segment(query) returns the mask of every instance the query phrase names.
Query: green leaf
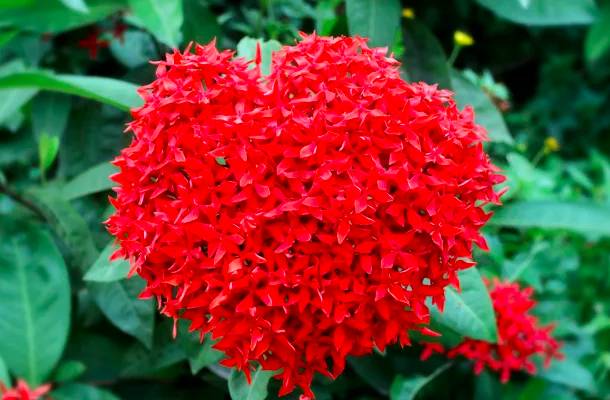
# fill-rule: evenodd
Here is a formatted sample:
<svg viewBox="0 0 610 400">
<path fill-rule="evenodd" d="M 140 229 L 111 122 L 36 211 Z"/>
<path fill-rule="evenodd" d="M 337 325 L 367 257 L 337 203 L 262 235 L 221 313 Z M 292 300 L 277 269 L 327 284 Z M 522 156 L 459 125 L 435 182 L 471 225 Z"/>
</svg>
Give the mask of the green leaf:
<svg viewBox="0 0 610 400">
<path fill-rule="evenodd" d="M 8 31 L 1 32 L 0 35 L 0 48 L 7 44 L 20 33 L 19 32 L 18 30 L 6 30 Z"/>
<path fill-rule="evenodd" d="M 316 33 L 322 36 L 327 36 L 331 34 L 337 22 L 337 15 L 336 10 L 340 3 L 341 4 L 342 0 L 321 0 L 317 2 L 316 9 Z"/>
<path fill-rule="evenodd" d="M 596 61 L 609 51 L 610 51 L 610 2 L 601 11 L 595 22 L 588 31 L 585 42 L 585 56 L 588 62 L 592 63 Z"/>
<path fill-rule="evenodd" d="M 119 170 L 114 166 L 108 162 L 104 162 L 92 167 L 78 175 L 66 184 L 63 188 L 63 197 L 67 200 L 71 200 L 111 189 L 114 184 L 109 178 L 109 176 L 115 174 Z"/>
<path fill-rule="evenodd" d="M 525 7 L 519 2 L 522 0 L 476 0 L 479 4 L 489 9 L 500 17 L 519 24 L 544 26 L 561 25 L 588 24 L 592 22 L 596 13 L 595 0 L 530 0 L 529 7 Z"/>
<path fill-rule="evenodd" d="M 0 123 L 10 122 L 11 119 L 15 118 L 22 106 L 29 102 L 32 97 L 37 93 L 37 89 L 10 88 L 12 89 L 0 90 Z M 26 68 L 21 60 L 15 60 L 0 66 L 0 78 L 21 72 Z"/>
<path fill-rule="evenodd" d="M 148 64 L 150 60 L 158 58 L 157 51 L 151 35 L 146 32 L 133 30 L 124 32 L 122 40 L 116 38 L 111 41 L 110 45 L 110 49 L 115 58 L 128 68 L 133 68 Z"/>
<path fill-rule="evenodd" d="M 272 53 L 279 50 L 281 48 L 281 44 L 275 40 L 264 41 L 261 39 L 256 39 L 248 37 L 243 37 L 237 45 L 237 57 L 243 57 L 247 60 L 253 60 L 255 59 L 257 43 L 261 45 L 261 73 L 265 76 L 269 75 L 271 71 L 272 57 Z M 251 64 L 253 68 L 255 64 Z"/>
<path fill-rule="evenodd" d="M 117 249 L 112 240 L 101 253 L 96 261 L 86 273 L 84 277 L 84 281 L 99 282 L 112 282 L 124 279 L 127 277 L 130 269 L 128 261 L 123 259 L 118 259 L 110 262 L 110 257 Z"/>
<path fill-rule="evenodd" d="M 486 287 L 477 268 L 472 267 L 459 272 L 460 290 L 459 294 L 453 287 L 446 287 L 445 292 L 445 305 L 442 313 L 435 307 L 430 308 L 433 321 L 465 337 L 492 342 L 497 342 L 497 331 L 495 315 L 490 297 Z"/>
<path fill-rule="evenodd" d="M 87 13 L 90 11 L 89 10 L 86 3 L 82 0 L 60 0 L 65 6 L 75 11 L 83 13 Z"/>
<path fill-rule="evenodd" d="M 199 0 L 182 0 L 184 13 L 184 21 L 182 27 L 182 33 L 184 42 L 194 41 L 201 44 L 206 43 L 218 37 L 222 34 L 221 28 L 217 17 L 209 8 L 205 3 Z"/>
<path fill-rule="evenodd" d="M 78 383 L 70 383 L 62 386 L 52 392 L 51 395 L 54 400 L 76 400 L 74 399 L 83 400 L 118 400 L 120 399 L 107 390 L 98 388 L 94 386 Z"/>
<path fill-rule="evenodd" d="M 251 384 L 248 384 L 244 373 L 234 369 L 232 370 L 228 380 L 228 385 L 230 396 L 232 400 L 262 400 L 266 399 L 268 392 L 267 386 L 270 380 L 278 372 L 274 371 L 265 371 L 260 367 L 251 374 Z"/>
<path fill-rule="evenodd" d="M 399 0 L 346 0 L 346 13 L 348 20 L 348 26 L 350 35 L 357 35 L 370 38 L 369 45 L 373 47 L 391 47 L 397 30 L 399 28 L 401 15 L 401 5 Z"/>
<path fill-rule="evenodd" d="M 199 332 L 189 332 L 188 327 L 188 323 L 185 321 L 181 321 L 179 327 L 179 333 L 178 340 L 188 359 L 192 374 L 196 374 L 205 367 L 215 364 L 224 357 L 223 353 L 213 348 L 212 347 L 215 341 L 208 335 L 205 336 L 203 342 L 200 341 L 200 336 Z"/>
<path fill-rule="evenodd" d="M 56 75 L 49 71 L 39 70 L 30 70 L 30 71 L 11 73 L 0 77 L 0 89 L 25 88 L 33 88 L 71 94 L 105 103 L 126 111 L 137 106 L 141 105 L 142 101 L 136 92 L 137 86 L 130 83 L 110 78 L 74 75 Z"/>
<path fill-rule="evenodd" d="M 574 361 L 569 359 L 557 361 L 557 360 L 552 361 L 548 369 L 540 368 L 538 375 L 543 378 L 549 381 L 565 385 L 572 388 L 583 390 L 592 394 L 596 392 L 597 390 L 594 378 L 590 371 Z"/>
<path fill-rule="evenodd" d="M 31 31 L 41 33 L 51 33 L 56 34 L 70 30 L 93 23 L 119 11 L 125 7 L 124 0 L 87 0 L 88 6 L 88 12 L 85 13 L 68 8 L 58 0 L 45 0 L 43 1 L 34 1 L 24 4 L 19 7 L 4 8 L 0 9 L 0 27 L 8 26 L 17 28 L 21 30 Z M 75 0 L 62 0 L 67 1 L 75 2 Z"/>
<path fill-rule="evenodd" d="M 87 285 L 96 303 L 102 312 L 110 322 L 122 331 L 136 338 L 149 349 L 152 347 L 154 324 L 155 307 L 152 299 L 142 300 L 138 298 L 139 295 L 144 288 L 144 281 L 140 278 L 135 276 L 130 279 L 112 282 L 88 282 Z"/>
<path fill-rule="evenodd" d="M 10 387 L 11 385 L 11 381 L 9 373 L 6 365 L 1 356 L 0 358 L 0 384 L 4 384 L 5 386 Z"/>
<path fill-rule="evenodd" d="M 351 357 L 347 360 L 349 365 L 361 379 L 381 394 L 386 395 L 389 393 L 393 378 L 395 374 L 393 367 L 387 361 L 384 357 L 376 352 L 372 352 L 374 353 L 360 357 Z"/>
<path fill-rule="evenodd" d="M 548 201 L 522 201 L 508 204 L 499 208 L 489 222 L 490 225 L 524 228 L 562 229 L 587 235 L 589 234 L 605 236 L 610 236 L 610 207 L 588 202 Z"/>
<path fill-rule="evenodd" d="M 45 133 L 43 133 L 39 138 L 38 146 L 39 162 L 40 169 L 43 176 L 45 171 L 51 166 L 57 155 L 59 148 L 59 138 L 56 136 L 50 136 Z"/>
<path fill-rule="evenodd" d="M 3 239 L 0 243 L 0 338 L 0 354 L 14 375 L 24 379 L 34 386 L 43 383 L 58 361 L 66 343 L 70 325 L 70 284 L 66 266 L 50 235 L 39 227 L 22 221 L 12 220 L 4 216 L 0 220 L 0 235 Z"/>
<path fill-rule="evenodd" d="M 71 107 L 71 97 L 63 94 L 48 92 L 38 94 L 32 101 L 32 111 L 31 115 L 33 131 L 37 137 L 45 133 L 51 136 L 62 137 L 66 127 Z"/>
<path fill-rule="evenodd" d="M 79 361 L 70 360 L 61 363 L 56 370 L 53 377 L 53 382 L 65 382 L 72 381 L 76 379 L 82 375 L 86 370 L 85 364 Z"/>
<path fill-rule="evenodd" d="M 510 144 L 514 142 L 512 137 L 509 132 L 502 115 L 486 94 L 479 88 L 470 82 L 457 71 L 451 71 L 451 82 L 455 95 L 455 102 L 462 108 L 469 105 L 473 107 L 475 114 L 476 122 L 484 127 L 487 131 L 491 141 L 500 142 Z"/>
<path fill-rule="evenodd" d="M 399 375 L 393 381 L 390 391 L 390 400 L 413 400 L 424 386 L 429 383 L 445 371 L 451 366 L 451 362 L 438 368 L 431 374 L 427 376 L 417 375 L 406 377 Z"/>
<path fill-rule="evenodd" d="M 171 1 L 163 0 L 128 0 L 129 5 L 135 17 L 160 41 L 173 48 L 177 48 L 181 40 L 181 30 L 183 22 L 183 12 L 182 1 L 178 0 Z"/>
<path fill-rule="evenodd" d="M 414 82 L 423 81 L 429 84 L 433 84 L 437 83 L 441 88 L 451 88 L 451 83 L 450 72 L 443 49 L 433 33 L 423 24 L 415 20 L 408 22 L 403 29 L 403 34 L 405 51 L 403 59 L 403 65 L 408 74 L 409 80 Z"/>
</svg>

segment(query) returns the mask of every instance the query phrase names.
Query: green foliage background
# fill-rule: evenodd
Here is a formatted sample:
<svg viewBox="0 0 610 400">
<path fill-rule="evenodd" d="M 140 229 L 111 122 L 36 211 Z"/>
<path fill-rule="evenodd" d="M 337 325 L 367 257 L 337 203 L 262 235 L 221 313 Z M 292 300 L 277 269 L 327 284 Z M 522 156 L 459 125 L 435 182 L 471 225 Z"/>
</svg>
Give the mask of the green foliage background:
<svg viewBox="0 0 610 400">
<path fill-rule="evenodd" d="M 153 301 L 136 299 L 143 283 L 136 277 L 128 280 L 125 261 L 108 262 L 113 246 L 102 224 L 111 211 L 107 199 L 113 167 L 108 163 L 130 139 L 123 131 L 129 109 L 141 103 L 135 88 L 154 79 L 154 68 L 147 62 L 191 41 L 206 42 L 215 37 L 219 47 L 237 49 L 239 55 L 252 58 L 257 39 L 263 40 L 263 65 L 268 69 L 270 53 L 282 43 L 293 43 L 300 30 L 324 35 L 357 34 L 369 37 L 372 45 L 385 46 L 402 60 L 405 79 L 422 80 L 453 90 L 460 106 L 471 104 L 493 141 L 486 146 L 508 177 L 509 192 L 485 231 L 492 251 L 476 253 L 479 268 L 462 273 L 463 292 L 448 291 L 447 313 L 432 312 L 434 325 L 448 342 L 465 336 L 497 341 L 493 311 L 481 277 L 501 277 L 534 287 L 539 305 L 535 311 L 543 322 L 556 322 L 556 334 L 564 343 L 565 359 L 534 377 L 517 375 L 505 386 L 491 373 L 474 376 L 469 362 L 434 359 L 420 363 L 418 346 L 353 359 L 338 381 L 316 380 L 314 389 L 319 399 L 601 399 L 610 399 L 610 51 L 610 2 L 606 0 L 403 0 L 247 0 L 0 0 L 0 381 L 9 384 L 19 377 L 33 385 L 52 382 L 54 399 L 275 399 L 278 387 L 267 372 L 257 371 L 250 387 L 242 374 L 218 366 L 220 354 L 180 324 L 178 340 L 171 339 L 171 322 L 157 315 Z M 80 44 L 95 31 L 104 43 L 94 60 Z M 463 30 L 474 36 L 474 46 L 455 49 L 453 31 Z M 112 34 L 123 25 L 126 29 L 122 39 Z"/>
</svg>

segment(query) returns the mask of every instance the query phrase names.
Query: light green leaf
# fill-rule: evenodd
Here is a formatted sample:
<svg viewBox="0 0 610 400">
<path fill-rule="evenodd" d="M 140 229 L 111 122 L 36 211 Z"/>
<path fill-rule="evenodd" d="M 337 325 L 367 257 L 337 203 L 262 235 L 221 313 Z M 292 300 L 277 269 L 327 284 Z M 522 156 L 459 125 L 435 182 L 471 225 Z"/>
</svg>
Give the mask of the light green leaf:
<svg viewBox="0 0 610 400">
<path fill-rule="evenodd" d="M 268 392 L 267 386 L 270 380 L 277 372 L 275 371 L 265 371 L 260 366 L 257 370 L 251 373 L 251 384 L 248 384 L 244 373 L 234 369 L 232 370 L 228 380 L 229 393 L 232 400 L 262 400 L 266 399 Z"/>
<path fill-rule="evenodd" d="M 476 0 L 479 4 L 489 9 L 500 17 L 518 23 L 528 25 L 538 25 L 542 26 L 561 25 L 588 24 L 592 22 L 596 13 L 596 8 L 594 0 L 530 0 L 528 7 L 523 7 L 520 0 Z"/>
<path fill-rule="evenodd" d="M 610 207 L 588 202 L 546 201 L 523 201 L 507 204 L 496 210 L 489 223 L 490 225 L 520 228 L 562 229 L 580 233 L 606 236 L 610 236 Z"/>
<path fill-rule="evenodd" d="M 594 62 L 610 51 L 610 2 L 601 11 L 595 22 L 588 31 L 585 42 L 585 56 L 588 62 Z"/>
<path fill-rule="evenodd" d="M 512 137 L 509 132 L 503 117 L 496 107 L 486 94 L 479 88 L 474 85 L 465 78 L 457 71 L 451 71 L 451 81 L 452 87 L 455 93 L 455 102 L 462 108 L 468 105 L 472 106 L 475 112 L 475 116 L 476 122 L 484 127 L 487 131 L 491 141 L 500 142 L 511 144 L 514 142 Z"/>
<path fill-rule="evenodd" d="M 183 12 L 182 1 L 178 0 L 166 1 L 168 0 L 127 0 L 135 17 L 160 41 L 173 48 L 177 48 L 181 40 L 181 30 L 183 22 Z"/>
<path fill-rule="evenodd" d="M 70 30 L 93 23 L 119 11 L 126 6 L 124 0 L 87 0 L 88 6 L 88 12 L 85 13 L 68 8 L 58 0 L 45 0 L 43 1 L 34 1 L 23 4 L 18 7 L 4 8 L 0 9 L 0 27 L 8 26 L 17 28 L 21 30 L 31 31 L 41 33 L 51 33 L 56 34 Z M 77 0 L 62 0 L 74 3 Z"/>
<path fill-rule="evenodd" d="M 572 388 L 583 390 L 592 394 L 596 392 L 597 390 L 594 378 L 590 371 L 575 361 L 568 359 L 558 361 L 556 360 L 552 361 L 548 369 L 540 368 L 539 376 L 549 381 L 562 384 Z"/>
<path fill-rule="evenodd" d="M 108 177 L 119 171 L 116 167 L 108 162 L 104 162 L 92 167 L 78 175 L 66 184 L 62 189 L 63 197 L 67 200 L 71 200 L 91 194 L 108 190 L 113 187 L 113 183 Z"/>
<path fill-rule="evenodd" d="M 51 395 L 54 400 L 119 400 L 119 398 L 114 395 L 109 391 L 85 384 L 77 383 L 70 383 L 62 386 L 52 392 Z"/>
<path fill-rule="evenodd" d="M 182 0 L 184 13 L 184 22 L 182 26 L 182 31 L 183 39 L 185 43 L 192 41 L 202 44 L 207 43 L 216 37 L 220 36 L 222 32 L 216 15 L 210 9 L 208 5 L 204 2 L 196 0 Z"/>
<path fill-rule="evenodd" d="M 8 30 L 0 33 L 0 48 L 7 44 L 20 33 L 19 32 L 18 30 L 14 29 L 15 30 Z"/>
<path fill-rule="evenodd" d="M 35 135 L 39 136 L 45 133 L 52 136 L 56 136 L 61 138 L 65 130 L 70 112 L 71 106 L 71 97 L 67 95 L 58 93 L 46 92 L 38 95 L 32 100 L 32 110 L 31 117 L 33 130 Z"/>
<path fill-rule="evenodd" d="M 144 288 L 144 281 L 140 278 L 136 276 L 129 279 L 111 282 L 88 282 L 87 285 L 96 303 L 102 312 L 112 324 L 122 331 L 136 338 L 149 349 L 152 347 L 154 324 L 155 307 L 152 299 L 142 300 L 138 298 L 139 295 Z"/>
<path fill-rule="evenodd" d="M 118 259 L 110 262 L 110 256 L 118 249 L 111 241 L 101 253 L 98 258 L 84 276 L 84 281 L 99 282 L 112 282 L 124 279 L 126 278 L 130 269 L 128 261 L 123 259 Z"/>
<path fill-rule="evenodd" d="M 59 148 L 59 138 L 56 136 L 50 136 L 45 133 L 43 133 L 39 138 L 38 146 L 39 162 L 40 169 L 43 176 L 45 171 L 51 166 L 57 155 Z"/>
<path fill-rule="evenodd" d="M 66 93 L 91 99 L 108 104 L 123 110 L 127 110 L 141 105 L 142 101 L 136 92 L 137 86 L 130 83 L 110 78 L 74 75 L 56 75 L 49 71 L 37 70 L 29 70 L 31 71 L 18 72 L 2 76 L 0 76 L 0 89 L 25 88 L 31 88 Z"/>
<path fill-rule="evenodd" d="M 460 290 L 459 294 L 453 287 L 446 287 L 445 292 L 445 305 L 442 314 L 435 306 L 431 307 L 431 316 L 433 321 L 465 337 L 492 342 L 497 342 L 497 331 L 495 315 L 488 291 L 477 268 L 473 267 L 459 272 Z"/>
<path fill-rule="evenodd" d="M 264 41 L 261 39 L 256 39 L 248 37 L 243 37 L 237 45 L 237 56 L 245 58 L 247 60 L 253 60 L 255 59 L 257 43 L 259 43 L 261 47 L 261 73 L 265 76 L 270 74 L 271 70 L 273 52 L 277 51 L 281 48 L 281 44 L 274 40 Z M 255 67 L 253 63 L 250 66 Z"/>
<path fill-rule="evenodd" d="M 75 380 L 79 377 L 86 371 L 86 365 L 79 361 L 70 360 L 61 363 L 57 368 L 53 376 L 53 382 L 66 382 Z"/>
<path fill-rule="evenodd" d="M 44 381 L 59 360 L 65 346 L 70 324 L 70 284 L 66 266 L 50 235 L 41 228 L 23 221 L 12 220 L 5 216 L 0 219 L 0 235 L 3 239 L 0 243 L 0 338 L 0 354 L 13 374 L 36 386 Z"/>
<path fill-rule="evenodd" d="M 89 11 L 87 5 L 84 0 L 60 0 L 65 6 L 75 11 L 83 13 L 88 13 Z"/>
<path fill-rule="evenodd" d="M 451 83 L 450 72 L 443 49 L 433 33 L 423 24 L 415 20 L 407 22 L 403 30 L 403 34 L 405 50 L 403 58 L 403 66 L 407 72 L 409 80 L 414 82 L 423 81 L 429 84 L 438 84 L 443 88 L 451 88 Z"/>
<path fill-rule="evenodd" d="M 10 387 L 11 385 L 11 381 L 9 373 L 6 365 L 1 356 L 0 358 L 0 383 L 6 385 L 4 386 Z"/>
<path fill-rule="evenodd" d="M 431 374 L 427 376 L 417 375 L 406 377 L 399 375 L 395 377 L 390 390 L 390 400 L 413 400 L 424 386 L 429 383 L 445 371 L 451 366 L 451 362 L 438 368 Z"/>
<path fill-rule="evenodd" d="M 333 29 L 337 22 L 337 16 L 336 9 L 342 2 L 342 0 L 322 0 L 317 2 L 316 9 L 316 33 L 322 36 L 327 36 L 331 34 Z"/>
<path fill-rule="evenodd" d="M 401 5 L 399 0 L 346 0 L 346 13 L 348 20 L 348 26 L 350 35 L 357 35 L 370 38 L 369 45 L 373 47 L 391 47 L 397 30 L 399 28 L 401 15 Z"/>
<path fill-rule="evenodd" d="M 8 123 L 15 118 L 22 106 L 29 102 L 32 97 L 34 97 L 38 90 L 36 89 L 10 88 L 12 89 L 0 90 L 0 123 Z M 0 66 L 0 78 L 24 71 L 25 67 L 21 60 L 15 60 Z"/>
</svg>

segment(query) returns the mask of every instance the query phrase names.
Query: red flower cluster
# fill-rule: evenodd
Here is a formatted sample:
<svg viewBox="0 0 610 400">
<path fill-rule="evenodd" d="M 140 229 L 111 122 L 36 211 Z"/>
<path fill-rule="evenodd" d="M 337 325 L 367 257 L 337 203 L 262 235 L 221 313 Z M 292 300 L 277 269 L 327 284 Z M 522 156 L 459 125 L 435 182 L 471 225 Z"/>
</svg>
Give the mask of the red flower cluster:
<svg viewBox="0 0 610 400">
<path fill-rule="evenodd" d="M 560 359 L 564 357 L 559 353 L 560 344 L 551 335 L 554 326 L 538 326 L 538 319 L 529 313 L 536 303 L 531 297 L 533 292 L 532 288 L 521 289 L 518 284 L 508 282 L 504 283 L 495 280 L 490 290 L 491 297 L 496 317 L 498 334 L 498 343 L 494 344 L 479 340 L 467 339 L 460 344 L 447 351 L 440 343 L 425 343 L 425 348 L 421 358 L 425 360 L 435 353 L 446 353 L 449 358 L 454 358 L 461 355 L 475 362 L 474 372 L 479 375 L 485 367 L 500 372 L 503 384 L 509 381 L 511 372 L 516 371 L 524 371 L 535 375 L 536 367 L 532 359 L 536 356 L 544 357 L 544 364 L 546 368 L 553 358 Z"/>
<path fill-rule="evenodd" d="M 459 112 L 449 92 L 423 83 L 409 84 L 400 79 L 397 60 L 385 56 L 385 49 L 370 49 L 363 38 L 303 36 L 303 40 L 274 54 L 271 75 L 262 79 L 258 69 L 229 51 L 218 52 L 213 43 L 180 53 L 176 51 L 158 64 L 155 81 L 139 90 L 146 103 L 133 111 L 134 121 L 128 126 L 136 138 L 113 163 L 121 169 L 112 179 L 119 185 L 112 203 L 117 209 L 106 225 L 122 247 L 115 255 L 131 259 L 132 269 L 148 282 L 143 296 L 155 296 L 164 315 L 191 320 L 191 328 L 219 339 L 215 347 L 227 355 L 222 364 L 247 371 L 256 363 L 268 370 L 282 370 L 276 377 L 283 381 L 281 394 L 289 393 L 298 385 L 311 397 L 310 384 L 315 371 L 334 378 L 344 369 L 346 356 L 366 354 L 394 343 L 409 345 L 408 329 L 434 334 L 424 326 L 430 321 L 425 299 L 431 296 L 436 304 L 443 305 L 445 285 L 457 282 L 456 271 L 469 267 L 473 242 L 486 247 L 479 230 L 489 217 L 481 206 L 499 199 L 492 186 L 502 180 L 481 147 L 486 132 L 474 122 L 471 108 Z"/>
<path fill-rule="evenodd" d="M 35 400 L 39 399 L 44 395 L 50 391 L 51 385 L 47 384 L 39 387 L 35 389 L 30 389 L 26 382 L 22 380 L 18 380 L 17 385 L 15 388 L 8 389 L 1 381 L 0 384 L 0 400 Z"/>
</svg>

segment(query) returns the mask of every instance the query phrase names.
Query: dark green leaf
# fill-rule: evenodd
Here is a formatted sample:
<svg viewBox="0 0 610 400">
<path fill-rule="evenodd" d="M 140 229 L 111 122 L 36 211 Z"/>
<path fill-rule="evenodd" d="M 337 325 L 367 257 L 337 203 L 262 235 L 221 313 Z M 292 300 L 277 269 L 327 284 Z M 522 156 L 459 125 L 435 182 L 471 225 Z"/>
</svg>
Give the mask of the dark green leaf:
<svg viewBox="0 0 610 400">
<path fill-rule="evenodd" d="M 442 313 L 435 307 L 431 307 L 431 316 L 434 321 L 465 337 L 492 342 L 497 342 L 497 332 L 495 316 L 489 294 L 478 270 L 474 267 L 459 272 L 460 292 L 451 287 L 445 288 L 445 305 Z"/>
<path fill-rule="evenodd" d="M 348 364 L 356 373 L 361 379 L 381 394 L 385 395 L 389 394 L 390 389 L 394 375 L 395 375 L 394 371 L 384 357 L 374 352 L 375 353 L 362 357 L 352 357 L 348 358 Z"/>
<path fill-rule="evenodd" d="M 597 19 L 588 31 L 585 43 L 585 56 L 588 62 L 594 62 L 600 58 L 610 50 L 610 3 L 608 3 L 601 11 Z"/>
<path fill-rule="evenodd" d="M 332 34 L 333 29 L 337 22 L 337 16 L 336 9 L 343 0 L 322 0 L 317 2 L 316 11 L 316 33 L 320 35 L 325 36 Z"/>
<path fill-rule="evenodd" d="M 76 379 L 82 375 L 86 370 L 86 366 L 82 362 L 78 361 L 69 360 L 61 363 L 56 370 L 53 377 L 53 382 L 65 382 L 72 381 Z"/>
<path fill-rule="evenodd" d="M 255 59 L 257 43 L 261 45 L 261 73 L 266 76 L 271 72 L 271 67 L 272 53 L 280 49 L 282 44 L 274 40 L 264 41 L 261 39 L 256 39 L 248 37 L 243 37 L 237 45 L 237 57 L 243 57 L 248 60 L 253 60 Z"/>
<path fill-rule="evenodd" d="M 53 391 L 51 395 L 54 400 L 119 400 L 119 398 L 114 395 L 109 391 L 92 386 L 78 383 L 69 383 L 71 384 L 64 385 Z"/>
<path fill-rule="evenodd" d="M 350 35 L 357 35 L 370 38 L 369 45 L 375 47 L 386 47 L 390 48 L 393 43 L 395 35 L 400 25 L 401 11 L 401 5 L 399 0 L 346 0 L 346 11 Z"/>
<path fill-rule="evenodd" d="M 84 280 L 94 282 L 112 282 L 124 279 L 127 277 L 130 268 L 128 261 L 121 259 L 110 261 L 110 257 L 117 248 L 111 241 L 101 253 L 98 258 L 84 276 Z"/>
<path fill-rule="evenodd" d="M 541 368 L 539 372 L 539 376 L 549 381 L 562 384 L 572 388 L 583 390 L 590 393 L 595 393 L 597 389 L 594 378 L 590 371 L 574 361 L 569 359 L 559 361 L 555 360 L 551 364 L 548 369 Z"/>
<path fill-rule="evenodd" d="M 147 64 L 150 60 L 157 59 L 158 57 L 154 42 L 150 35 L 146 32 L 133 30 L 129 30 L 123 34 L 123 39 L 115 39 L 111 41 L 110 50 L 116 59 L 129 68 L 133 68 Z"/>
<path fill-rule="evenodd" d="M 414 20 L 406 24 L 403 30 L 405 52 L 403 58 L 403 65 L 407 72 L 409 80 L 414 82 L 423 81 L 429 84 L 433 84 L 437 83 L 442 88 L 451 88 L 451 83 L 450 72 L 443 49 L 439 42 L 430 30 L 423 24 Z"/>
<path fill-rule="evenodd" d="M 437 369 L 431 374 L 427 376 L 418 375 L 406 377 L 399 375 L 393 381 L 390 391 L 390 400 L 413 400 L 424 386 L 428 384 L 438 376 L 448 369 L 452 365 L 448 363 Z"/>
<path fill-rule="evenodd" d="M 65 130 L 67 124 L 71 106 L 71 98 L 64 94 L 45 92 L 38 95 L 32 100 L 32 124 L 35 136 L 39 136 L 45 133 L 51 136 L 56 136 L 61 138 Z"/>
<path fill-rule="evenodd" d="M 10 387 L 11 385 L 11 380 L 9 374 L 8 369 L 2 357 L 0 357 L 0 384 L 4 384 L 5 386 Z"/>
<path fill-rule="evenodd" d="M 182 1 L 178 0 L 171 1 L 163 0 L 128 0 L 129 5 L 135 17 L 160 41 L 173 48 L 177 48 L 181 40 L 181 29 L 183 21 L 183 14 Z"/>
<path fill-rule="evenodd" d="M 0 235 L 3 239 L 0 243 L 0 338 L 0 354 L 14 375 L 26 380 L 33 385 L 42 383 L 57 363 L 63 351 L 67 339 L 70 322 L 70 284 L 65 264 L 50 235 L 40 228 L 25 222 L 2 217 L 0 221 Z"/>
<path fill-rule="evenodd" d="M 490 140 L 509 144 L 513 144 L 513 139 L 509 132 L 502 115 L 487 95 L 479 88 L 467 80 L 457 71 L 451 72 L 451 81 L 452 87 L 455 93 L 455 102 L 462 108 L 469 105 L 473 107 L 475 114 L 476 122 L 481 125 L 487 130 Z"/>
<path fill-rule="evenodd" d="M 500 17 L 518 23 L 528 25 L 560 25 L 587 24 L 592 22 L 595 16 L 596 8 L 594 0 L 530 0 L 529 6 L 525 7 L 519 0 L 477 0 L 478 3 L 490 10 Z"/>
<path fill-rule="evenodd" d="M 210 11 L 209 6 L 200 0 L 182 0 L 184 12 L 184 22 L 182 26 L 182 31 L 184 42 L 194 41 L 201 44 L 207 43 L 213 39 L 219 37 L 222 33 L 221 28 L 218 22 L 216 15 Z"/>
<path fill-rule="evenodd" d="M 199 332 L 188 332 L 188 323 L 184 321 L 179 324 L 179 331 L 178 340 L 185 353 L 188 358 L 192 374 L 196 374 L 202 369 L 218 362 L 223 358 L 223 353 L 212 348 L 214 342 L 209 335 L 205 335 L 203 342 L 201 342 Z"/>
<path fill-rule="evenodd" d="M 62 189 L 63 197 L 67 200 L 71 200 L 91 194 L 108 190 L 113 187 L 113 183 L 109 178 L 109 176 L 118 172 L 118 168 L 107 162 L 105 162 L 90 168 L 77 176 L 66 184 Z"/>
<path fill-rule="evenodd" d="M 262 370 L 260 366 L 257 370 L 251 373 L 251 384 L 248 384 L 244 373 L 233 369 L 229 377 L 228 382 L 229 392 L 232 400 L 262 400 L 266 399 L 268 392 L 267 386 L 273 375 L 277 374 L 278 372 Z"/>
</svg>

